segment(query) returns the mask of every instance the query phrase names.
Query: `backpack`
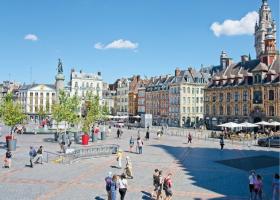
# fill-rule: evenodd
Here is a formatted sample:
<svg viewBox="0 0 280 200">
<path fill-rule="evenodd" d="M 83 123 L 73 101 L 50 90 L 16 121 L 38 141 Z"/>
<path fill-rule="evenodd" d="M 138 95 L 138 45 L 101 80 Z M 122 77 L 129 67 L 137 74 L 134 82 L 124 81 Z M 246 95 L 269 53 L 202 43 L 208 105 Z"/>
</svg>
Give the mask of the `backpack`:
<svg viewBox="0 0 280 200">
<path fill-rule="evenodd" d="M 159 175 L 153 175 L 153 184 L 156 185 L 160 185 L 160 180 Z"/>
<path fill-rule="evenodd" d="M 111 189 L 111 178 L 108 177 L 105 179 L 106 183 L 106 191 L 110 191 Z"/>
<path fill-rule="evenodd" d="M 163 189 L 166 190 L 169 188 L 169 181 L 170 179 L 169 178 L 165 178 L 164 181 L 163 185 Z"/>
</svg>

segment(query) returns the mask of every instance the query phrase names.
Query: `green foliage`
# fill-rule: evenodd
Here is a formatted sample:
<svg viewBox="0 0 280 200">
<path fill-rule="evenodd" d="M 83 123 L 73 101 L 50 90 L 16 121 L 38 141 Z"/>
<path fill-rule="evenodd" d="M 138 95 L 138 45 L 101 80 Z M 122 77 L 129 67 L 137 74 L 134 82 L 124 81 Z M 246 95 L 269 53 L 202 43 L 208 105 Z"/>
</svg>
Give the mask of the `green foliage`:
<svg viewBox="0 0 280 200">
<path fill-rule="evenodd" d="M 106 119 L 109 112 L 108 106 L 107 105 L 103 106 L 100 105 L 98 96 L 93 96 L 92 93 L 89 93 L 86 97 L 85 106 L 84 104 L 86 114 L 83 120 L 83 127 L 82 129 L 85 133 L 89 131 L 93 124 L 97 122 L 97 121 L 104 120 Z"/>
<path fill-rule="evenodd" d="M 52 116 L 54 120 L 58 123 L 64 121 L 69 124 L 73 124 L 78 123 L 79 119 L 78 113 L 77 113 L 80 102 L 77 96 L 72 96 L 74 97 L 67 96 L 65 92 L 63 91 L 62 90 L 59 94 L 59 101 L 52 106 Z"/>
<path fill-rule="evenodd" d="M 44 110 L 42 105 L 40 105 L 39 109 L 38 114 L 40 118 L 40 119 L 45 118 L 47 114 L 46 114 L 45 110 Z"/>
<path fill-rule="evenodd" d="M 23 112 L 21 107 L 19 103 L 15 103 L 13 100 L 13 96 L 10 93 L 6 95 L 4 99 L 1 103 L 0 108 L 0 114 L 2 121 L 3 119 L 4 124 L 11 127 L 11 131 L 12 130 L 14 126 L 18 124 L 23 122 L 24 119 L 26 119 L 26 115 Z"/>
</svg>

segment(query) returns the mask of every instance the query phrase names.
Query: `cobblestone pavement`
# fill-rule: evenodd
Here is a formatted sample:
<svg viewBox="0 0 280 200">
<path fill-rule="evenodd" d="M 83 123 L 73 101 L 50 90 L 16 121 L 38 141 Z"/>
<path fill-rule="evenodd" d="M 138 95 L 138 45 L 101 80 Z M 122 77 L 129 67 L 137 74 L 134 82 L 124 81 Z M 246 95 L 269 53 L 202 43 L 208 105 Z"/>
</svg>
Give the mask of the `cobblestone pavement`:
<svg viewBox="0 0 280 200">
<path fill-rule="evenodd" d="M 253 168 L 255 163 L 262 162 L 262 158 L 268 157 L 279 158 L 279 149 L 265 148 L 243 144 L 236 144 L 226 143 L 223 151 L 219 151 L 219 143 L 214 140 L 208 140 L 201 136 L 200 139 L 194 138 L 192 144 L 186 144 L 186 138 L 177 136 L 163 136 L 159 141 L 153 133 L 149 141 L 144 141 L 143 155 L 128 152 L 128 144 L 130 136 L 136 137 L 138 130 L 128 130 L 124 129 L 124 133 L 121 139 L 115 139 L 116 130 L 112 130 L 112 135 L 108 137 L 105 141 L 99 141 L 90 145 L 107 143 L 114 144 L 119 144 L 125 152 L 125 156 L 130 156 L 133 166 L 134 179 L 128 179 L 129 186 L 126 199 L 133 200 L 150 199 L 149 194 L 152 190 L 152 173 L 155 168 L 162 169 L 165 175 L 169 172 L 173 173 L 174 189 L 173 187 L 174 200 L 203 199 L 224 199 L 237 200 L 248 199 L 248 170 L 248 166 L 243 166 L 243 158 L 250 157 L 257 157 L 252 164 Z M 21 135 L 17 137 L 18 141 L 17 151 L 13 153 L 12 169 L 0 168 L 0 200 L 25 200 L 34 199 L 38 200 L 57 199 L 86 200 L 90 199 L 95 200 L 99 200 L 106 199 L 104 179 L 109 171 L 120 175 L 124 170 L 113 168 L 117 164 L 115 156 L 87 159 L 80 160 L 71 164 L 60 164 L 51 162 L 41 165 L 37 163 L 33 169 L 25 166 L 29 163 L 28 152 L 30 144 L 36 147 L 43 145 L 46 150 L 54 152 L 58 151 L 59 147 L 57 143 L 53 142 L 53 135 Z M 274 163 L 265 168 L 261 168 L 257 169 L 257 173 L 261 174 L 264 179 L 264 192 L 266 197 L 270 199 L 271 193 L 271 183 L 273 174 L 279 170 L 279 166 Z M 233 159 L 240 159 L 238 167 L 232 167 L 219 161 Z M 3 158 L 5 151 L 3 147 L 4 141 L 4 136 L 0 138 L 1 144 L 0 153 Z M 143 138 L 145 134 L 142 129 L 141 135 Z M 123 159 L 123 167 L 125 163 Z"/>
</svg>

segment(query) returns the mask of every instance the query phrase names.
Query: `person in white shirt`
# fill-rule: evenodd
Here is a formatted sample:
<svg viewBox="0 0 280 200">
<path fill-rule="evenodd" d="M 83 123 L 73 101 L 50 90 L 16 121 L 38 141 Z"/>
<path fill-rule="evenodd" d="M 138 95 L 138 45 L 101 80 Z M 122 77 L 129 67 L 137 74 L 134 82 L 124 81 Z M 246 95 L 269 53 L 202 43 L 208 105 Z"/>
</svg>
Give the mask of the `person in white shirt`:
<svg viewBox="0 0 280 200">
<path fill-rule="evenodd" d="M 254 170 L 253 169 L 250 173 L 249 178 L 249 187 L 250 195 L 250 199 L 253 199 L 254 185 L 256 179 L 256 175 Z"/>
<path fill-rule="evenodd" d="M 120 177 L 118 184 L 119 186 L 120 199 L 123 200 L 124 200 L 125 195 L 127 191 L 127 187 L 128 185 L 126 177 L 125 173 L 124 175 L 123 173 Z"/>
</svg>

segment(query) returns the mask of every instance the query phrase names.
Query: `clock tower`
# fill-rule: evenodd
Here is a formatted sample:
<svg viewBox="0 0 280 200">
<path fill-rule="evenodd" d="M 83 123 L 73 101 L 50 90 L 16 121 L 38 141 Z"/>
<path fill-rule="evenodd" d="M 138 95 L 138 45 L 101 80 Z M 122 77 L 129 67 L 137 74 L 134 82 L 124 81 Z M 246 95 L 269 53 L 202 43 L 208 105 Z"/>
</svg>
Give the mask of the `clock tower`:
<svg viewBox="0 0 280 200">
<path fill-rule="evenodd" d="M 276 24 L 274 20 L 272 18 L 271 10 L 268 4 L 267 0 L 262 0 L 262 5 L 260 9 L 259 10 L 259 20 L 255 25 L 255 44 L 256 56 L 259 60 L 260 58 L 260 57 L 265 51 L 265 38 L 268 33 L 271 34 L 276 40 Z"/>
</svg>

